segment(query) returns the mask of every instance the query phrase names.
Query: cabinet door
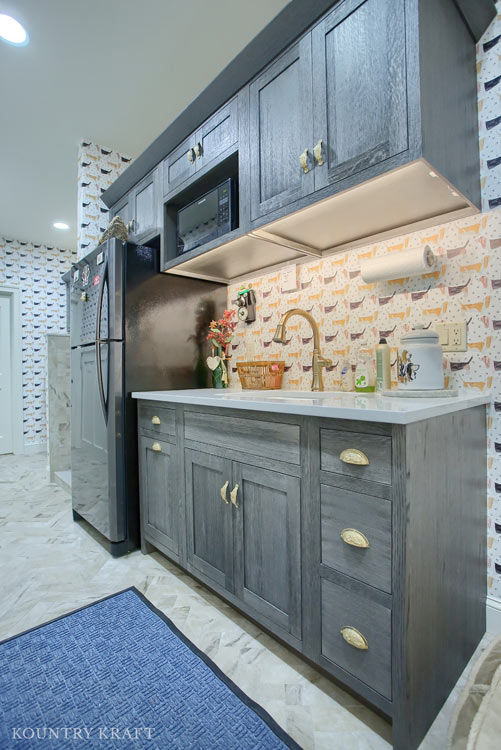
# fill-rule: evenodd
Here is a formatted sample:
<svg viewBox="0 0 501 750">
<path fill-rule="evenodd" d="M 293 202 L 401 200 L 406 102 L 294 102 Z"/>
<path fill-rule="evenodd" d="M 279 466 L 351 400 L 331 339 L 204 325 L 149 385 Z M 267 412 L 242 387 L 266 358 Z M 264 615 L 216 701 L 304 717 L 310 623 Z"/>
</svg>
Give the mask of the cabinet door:
<svg viewBox="0 0 501 750">
<path fill-rule="evenodd" d="M 130 234 L 131 240 L 137 242 L 148 236 L 153 235 L 157 232 L 159 224 L 158 217 L 158 170 L 155 170 L 138 184 L 133 190 L 132 195 L 132 217 L 133 222 Z"/>
<path fill-rule="evenodd" d="M 110 220 L 114 217 L 119 216 L 127 227 L 130 220 L 130 212 L 129 197 L 128 195 L 121 199 L 121 201 L 114 205 L 110 211 Z"/>
<path fill-rule="evenodd" d="M 173 151 L 163 162 L 163 194 L 166 195 L 194 174 L 196 170 L 196 157 L 194 149 L 196 141 L 195 134 L 192 134 Z"/>
<path fill-rule="evenodd" d="M 224 106 L 203 125 L 197 133 L 194 147 L 196 155 L 196 169 L 199 170 L 217 161 L 220 156 L 229 148 L 237 142 L 238 138 L 238 100 L 235 99 Z"/>
<path fill-rule="evenodd" d="M 311 36 L 308 35 L 282 56 L 256 80 L 250 86 L 250 155 L 251 177 L 251 219 L 255 219 L 288 204 L 313 191 L 314 187 L 311 153 L 313 132 L 312 113 L 311 48 Z M 300 156 L 308 149 L 307 173 L 301 167 Z"/>
<path fill-rule="evenodd" d="M 322 139 L 323 166 L 315 166 L 315 190 L 344 179 L 407 149 L 408 144 L 405 46 L 404 2 L 392 0 L 345 0 L 312 31 L 315 145 Z"/>
<path fill-rule="evenodd" d="M 193 450 L 185 450 L 187 520 L 187 555 L 188 569 L 231 592 L 233 583 L 233 543 L 232 514 L 229 499 L 231 476 L 231 461 Z M 221 497 L 226 484 L 227 503 Z"/>
<path fill-rule="evenodd" d="M 139 441 L 140 459 L 141 505 L 141 524 L 142 534 L 147 540 L 160 545 L 163 551 L 178 561 L 179 551 L 179 516 L 181 485 L 178 475 L 177 449 L 175 445 L 157 438 L 141 436 Z"/>
<path fill-rule="evenodd" d="M 262 615 L 289 634 L 301 639 L 301 556 L 300 533 L 300 479 L 273 471 L 266 470 L 248 465 L 234 464 L 234 482 L 239 485 L 236 500 L 238 507 L 233 508 L 235 528 L 235 594 L 246 604 L 246 610 L 253 609 L 258 620 Z"/>
</svg>

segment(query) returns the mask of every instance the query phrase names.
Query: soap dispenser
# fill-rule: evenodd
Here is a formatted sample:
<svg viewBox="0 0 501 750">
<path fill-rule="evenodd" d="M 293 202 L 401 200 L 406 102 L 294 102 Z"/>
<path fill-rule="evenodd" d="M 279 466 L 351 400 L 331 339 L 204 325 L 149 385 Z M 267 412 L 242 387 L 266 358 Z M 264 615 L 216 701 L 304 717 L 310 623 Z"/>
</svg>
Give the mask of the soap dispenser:
<svg viewBox="0 0 501 750">
<path fill-rule="evenodd" d="M 375 375 L 371 352 L 367 345 L 367 341 L 361 341 L 356 363 L 355 374 L 355 392 L 374 392 L 375 388 Z"/>
</svg>

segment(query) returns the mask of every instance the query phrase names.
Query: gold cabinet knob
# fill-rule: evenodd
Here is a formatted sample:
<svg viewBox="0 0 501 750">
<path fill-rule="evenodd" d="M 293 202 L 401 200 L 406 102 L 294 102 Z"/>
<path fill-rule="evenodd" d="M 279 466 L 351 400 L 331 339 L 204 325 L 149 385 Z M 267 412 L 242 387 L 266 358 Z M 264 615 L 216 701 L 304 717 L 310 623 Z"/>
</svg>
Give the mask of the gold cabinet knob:
<svg viewBox="0 0 501 750">
<path fill-rule="evenodd" d="M 361 532 L 356 529 L 347 528 L 342 530 L 340 534 L 341 538 L 346 544 L 360 548 L 369 548 L 370 546 L 369 542 L 366 536 Z"/>
<path fill-rule="evenodd" d="M 351 626 L 345 626 L 341 628 L 340 632 L 344 640 L 351 646 L 360 650 L 369 650 L 368 642 L 364 635 L 359 631 L 355 628 Z"/>
<path fill-rule="evenodd" d="M 84 302 L 88 301 L 88 296 L 86 292 L 85 291 L 81 293 L 80 299 L 83 303 Z"/>
<path fill-rule="evenodd" d="M 341 461 L 348 464 L 359 465 L 368 465 L 369 461 L 368 457 L 361 451 L 357 449 L 353 448 L 349 448 L 342 451 L 339 457 Z"/>
<path fill-rule="evenodd" d="M 221 486 L 220 493 L 221 497 L 223 501 L 227 504 L 229 504 L 229 502 L 227 498 L 227 489 L 230 481 L 226 481 L 222 488 Z"/>
<path fill-rule="evenodd" d="M 193 148 L 190 148 L 187 153 L 187 157 L 189 162 L 192 163 L 195 161 L 195 152 Z"/>
<path fill-rule="evenodd" d="M 308 161 L 308 149 L 305 149 L 299 158 L 300 164 L 305 174 L 309 172 Z"/>
<path fill-rule="evenodd" d="M 133 233 L 135 229 L 135 223 L 134 219 L 132 219 L 128 222 L 127 226 L 127 229 L 128 233 Z"/>
<path fill-rule="evenodd" d="M 158 452 L 159 452 L 162 450 L 161 445 L 157 442 L 156 442 L 152 444 L 152 450 Z"/>
<path fill-rule="evenodd" d="M 161 421 L 159 417 L 157 416 L 153 416 L 151 420 L 152 424 L 156 425 L 160 425 L 161 423 Z"/>
<path fill-rule="evenodd" d="M 230 494 L 231 503 L 233 504 L 235 508 L 239 507 L 237 503 L 237 497 L 239 486 L 237 482 L 234 487 Z"/>
<path fill-rule="evenodd" d="M 202 147 L 200 143 L 201 142 L 197 142 L 194 147 L 194 151 L 196 158 L 201 158 L 202 154 Z"/>
<path fill-rule="evenodd" d="M 315 146 L 313 150 L 314 157 L 316 162 L 318 166 L 322 166 L 324 163 L 322 148 L 323 144 L 323 140 L 321 139 L 320 139 Z"/>
</svg>

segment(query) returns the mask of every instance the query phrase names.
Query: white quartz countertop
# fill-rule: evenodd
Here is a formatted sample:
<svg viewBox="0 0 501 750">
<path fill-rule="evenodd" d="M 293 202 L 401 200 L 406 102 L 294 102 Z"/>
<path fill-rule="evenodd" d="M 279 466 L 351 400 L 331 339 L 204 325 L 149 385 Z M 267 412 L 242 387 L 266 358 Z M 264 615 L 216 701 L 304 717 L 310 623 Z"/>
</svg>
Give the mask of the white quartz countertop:
<svg viewBox="0 0 501 750">
<path fill-rule="evenodd" d="M 391 423 L 396 424 L 406 424 L 489 403 L 491 399 L 490 394 L 461 394 L 455 397 L 441 398 L 399 398 L 374 394 L 347 393 L 334 391 L 318 393 L 280 390 L 270 391 L 245 391 L 226 389 L 192 389 L 180 390 L 137 392 L 132 393 L 133 398 L 160 402 L 221 407 L 287 414 Z"/>
</svg>

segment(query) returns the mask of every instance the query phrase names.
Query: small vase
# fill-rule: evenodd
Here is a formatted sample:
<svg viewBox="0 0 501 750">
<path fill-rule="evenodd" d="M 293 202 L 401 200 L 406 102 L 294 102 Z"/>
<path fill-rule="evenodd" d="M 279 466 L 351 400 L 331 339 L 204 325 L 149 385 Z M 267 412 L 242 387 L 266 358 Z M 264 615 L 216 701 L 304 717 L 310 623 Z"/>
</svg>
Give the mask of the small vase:
<svg viewBox="0 0 501 750">
<path fill-rule="evenodd" d="M 212 372 L 212 384 L 213 388 L 218 389 L 226 388 L 228 383 L 223 381 L 223 365 L 222 360 L 218 365 Z"/>
</svg>

